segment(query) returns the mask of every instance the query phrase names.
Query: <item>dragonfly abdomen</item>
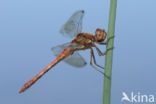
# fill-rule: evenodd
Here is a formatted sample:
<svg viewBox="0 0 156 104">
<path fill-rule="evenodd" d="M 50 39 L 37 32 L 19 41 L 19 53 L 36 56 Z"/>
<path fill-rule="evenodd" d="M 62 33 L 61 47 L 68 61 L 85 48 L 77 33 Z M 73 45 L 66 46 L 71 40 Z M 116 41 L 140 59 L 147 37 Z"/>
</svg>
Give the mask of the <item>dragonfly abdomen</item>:
<svg viewBox="0 0 156 104">
<path fill-rule="evenodd" d="M 58 57 L 50 64 L 40 72 L 34 77 L 28 81 L 28 82 L 24 84 L 22 88 L 20 89 L 19 93 L 22 93 L 23 92 L 30 87 L 39 79 L 47 72 L 54 66 L 63 59 L 72 54 L 73 52 L 69 49 L 64 49 Z"/>
</svg>

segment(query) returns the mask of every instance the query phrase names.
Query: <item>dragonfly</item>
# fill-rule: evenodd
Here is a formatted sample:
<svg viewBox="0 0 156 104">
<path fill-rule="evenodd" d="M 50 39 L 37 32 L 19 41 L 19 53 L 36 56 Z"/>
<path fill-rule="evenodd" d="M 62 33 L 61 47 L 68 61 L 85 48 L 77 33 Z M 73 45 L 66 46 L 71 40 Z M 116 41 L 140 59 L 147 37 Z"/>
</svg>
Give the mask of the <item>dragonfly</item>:
<svg viewBox="0 0 156 104">
<path fill-rule="evenodd" d="M 102 45 L 106 45 L 111 38 L 107 39 L 107 41 L 105 41 L 107 34 L 105 30 L 103 29 L 97 28 L 94 36 L 92 33 L 88 33 L 82 32 L 82 22 L 84 15 L 84 10 L 79 10 L 74 13 L 62 27 L 60 30 L 61 34 L 68 37 L 73 38 L 73 40 L 72 41 L 52 48 L 52 52 L 53 51 L 55 56 L 57 56 L 57 58 L 53 61 L 46 67 L 34 77 L 28 81 L 28 82 L 23 85 L 19 92 L 20 93 L 24 92 L 26 90 L 31 86 L 47 72 L 53 67 L 61 61 L 63 60 L 65 62 L 73 66 L 78 67 L 82 67 L 86 65 L 86 61 L 83 58 L 78 52 L 78 51 L 83 50 L 90 49 L 91 51 L 90 61 L 90 65 L 96 70 L 103 74 L 104 74 L 104 72 L 96 68 L 92 63 L 92 60 L 96 66 L 104 69 L 105 68 L 101 66 L 96 63 L 95 55 L 94 54 L 93 48 L 94 46 L 97 51 L 99 56 L 104 56 L 107 52 L 109 50 L 108 48 L 105 52 L 101 52 L 101 51 L 96 45 L 96 43 Z"/>
</svg>

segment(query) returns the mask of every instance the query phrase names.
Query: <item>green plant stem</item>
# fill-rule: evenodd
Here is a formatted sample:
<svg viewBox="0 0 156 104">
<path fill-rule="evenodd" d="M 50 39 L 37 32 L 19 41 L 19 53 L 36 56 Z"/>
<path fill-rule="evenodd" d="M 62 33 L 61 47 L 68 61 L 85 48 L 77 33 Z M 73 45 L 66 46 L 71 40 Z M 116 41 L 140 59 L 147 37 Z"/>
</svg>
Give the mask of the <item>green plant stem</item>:
<svg viewBox="0 0 156 104">
<path fill-rule="evenodd" d="M 109 51 L 108 51 L 105 57 L 105 73 L 108 77 L 105 76 L 104 78 L 104 82 L 103 97 L 103 104 L 110 104 L 111 96 L 111 81 L 112 65 L 113 53 L 113 49 Z M 110 8 L 109 19 L 108 32 L 107 39 L 113 36 L 114 36 L 115 28 L 115 22 L 116 14 L 117 0 L 110 0 Z M 111 39 L 108 43 L 106 47 L 107 49 L 112 48 L 113 48 L 114 44 L 114 39 L 115 38 Z"/>
</svg>

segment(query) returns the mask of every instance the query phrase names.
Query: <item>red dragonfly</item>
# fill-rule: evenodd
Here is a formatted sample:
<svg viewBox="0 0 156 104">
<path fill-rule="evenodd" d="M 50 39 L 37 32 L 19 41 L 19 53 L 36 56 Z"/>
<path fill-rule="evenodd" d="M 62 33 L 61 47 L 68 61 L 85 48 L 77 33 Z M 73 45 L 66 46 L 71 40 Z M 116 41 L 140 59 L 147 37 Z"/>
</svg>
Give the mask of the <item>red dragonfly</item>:
<svg viewBox="0 0 156 104">
<path fill-rule="evenodd" d="M 54 66 L 62 60 L 63 60 L 67 63 L 73 66 L 80 67 L 85 66 L 86 64 L 85 60 L 81 57 L 77 51 L 81 50 L 90 49 L 91 51 L 91 56 L 90 65 L 95 69 L 100 72 L 104 74 L 104 73 L 96 68 L 92 63 L 92 58 L 94 63 L 97 67 L 104 68 L 97 64 L 95 58 L 93 50 L 92 46 L 93 47 L 95 47 L 97 51 L 100 56 L 104 56 L 106 54 L 107 50 L 103 53 L 100 50 L 96 45 L 95 43 L 103 45 L 106 45 L 110 38 L 105 42 L 104 41 L 106 38 L 107 33 L 102 29 L 96 29 L 95 33 L 95 37 L 93 34 L 89 33 L 81 33 L 82 27 L 82 20 L 84 15 L 84 11 L 82 10 L 75 12 L 69 19 L 62 27 L 60 31 L 63 35 L 68 36 L 72 38 L 74 38 L 71 42 L 51 48 L 57 58 L 50 64 L 35 76 L 26 83 L 23 86 L 20 90 L 19 93 L 22 93 L 32 85 L 47 72 Z"/>
</svg>

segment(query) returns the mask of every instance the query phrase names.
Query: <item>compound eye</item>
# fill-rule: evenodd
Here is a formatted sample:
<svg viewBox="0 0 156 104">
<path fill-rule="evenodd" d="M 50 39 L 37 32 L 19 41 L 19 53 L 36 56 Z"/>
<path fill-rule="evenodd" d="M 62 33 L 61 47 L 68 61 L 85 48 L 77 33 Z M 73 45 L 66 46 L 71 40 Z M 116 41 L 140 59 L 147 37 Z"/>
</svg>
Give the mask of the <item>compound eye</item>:
<svg viewBox="0 0 156 104">
<path fill-rule="evenodd" d="M 100 33 L 99 36 L 100 37 L 103 35 Z"/>
<path fill-rule="evenodd" d="M 101 34 L 97 34 L 98 41 L 101 37 Z"/>
</svg>

